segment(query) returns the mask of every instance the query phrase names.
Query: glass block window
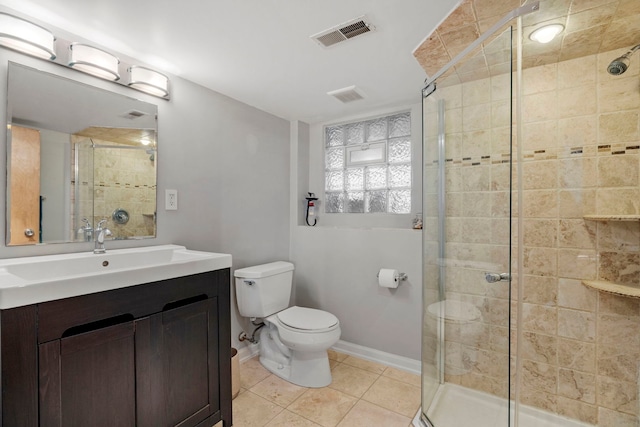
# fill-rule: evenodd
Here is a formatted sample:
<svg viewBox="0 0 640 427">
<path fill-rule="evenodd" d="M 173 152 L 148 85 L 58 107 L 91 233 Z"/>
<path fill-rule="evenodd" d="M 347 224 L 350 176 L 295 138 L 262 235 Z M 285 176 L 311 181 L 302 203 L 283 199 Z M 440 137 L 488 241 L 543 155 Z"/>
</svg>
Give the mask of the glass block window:
<svg viewBox="0 0 640 427">
<path fill-rule="evenodd" d="M 411 117 L 409 112 L 359 122 L 325 127 L 325 213 L 384 213 L 407 214 L 411 212 Z"/>
</svg>

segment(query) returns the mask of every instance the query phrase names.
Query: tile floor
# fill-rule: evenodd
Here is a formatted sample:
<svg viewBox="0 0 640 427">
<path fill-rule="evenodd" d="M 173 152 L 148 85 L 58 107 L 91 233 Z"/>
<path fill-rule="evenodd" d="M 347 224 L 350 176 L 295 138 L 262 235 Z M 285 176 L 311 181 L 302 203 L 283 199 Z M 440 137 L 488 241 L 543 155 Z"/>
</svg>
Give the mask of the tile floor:
<svg viewBox="0 0 640 427">
<path fill-rule="evenodd" d="M 330 350 L 329 354 L 333 379 L 332 384 L 327 387 L 318 389 L 300 387 L 284 381 L 263 368 L 256 357 L 246 361 L 240 365 L 241 388 L 240 393 L 233 401 L 233 411 L 234 427 L 358 427 L 363 426 L 408 427 L 420 404 L 420 377 L 400 370 L 340 353 Z"/>
</svg>

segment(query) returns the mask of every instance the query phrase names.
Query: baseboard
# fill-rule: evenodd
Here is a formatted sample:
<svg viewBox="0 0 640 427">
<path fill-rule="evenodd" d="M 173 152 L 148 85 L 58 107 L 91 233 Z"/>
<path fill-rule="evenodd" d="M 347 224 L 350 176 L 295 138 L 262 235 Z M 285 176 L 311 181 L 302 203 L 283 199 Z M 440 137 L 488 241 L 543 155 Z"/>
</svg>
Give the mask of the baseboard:
<svg viewBox="0 0 640 427">
<path fill-rule="evenodd" d="M 355 344 L 340 340 L 331 348 L 335 351 L 378 363 L 418 375 L 421 375 L 421 361 L 412 359 L 406 357 L 384 352 L 378 350 Z"/>
<path fill-rule="evenodd" d="M 259 345 L 257 344 L 249 344 L 245 346 L 238 349 L 238 354 L 240 363 L 241 362 L 243 362 L 254 357 L 255 356 L 259 354 Z"/>
</svg>

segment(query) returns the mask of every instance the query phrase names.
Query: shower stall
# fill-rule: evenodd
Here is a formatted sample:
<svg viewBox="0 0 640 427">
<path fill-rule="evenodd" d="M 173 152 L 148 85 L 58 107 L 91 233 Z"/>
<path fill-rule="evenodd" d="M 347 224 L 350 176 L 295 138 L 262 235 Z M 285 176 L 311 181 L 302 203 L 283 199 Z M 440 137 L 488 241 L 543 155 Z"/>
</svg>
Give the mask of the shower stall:
<svg viewBox="0 0 640 427">
<path fill-rule="evenodd" d="M 566 36 L 542 49 L 527 37 L 544 23 L 557 23 L 545 8 L 559 3 L 551 0 L 525 4 L 507 14 L 427 81 L 423 93 L 423 282 L 422 407 L 413 425 L 435 427 L 570 427 L 587 426 L 620 427 L 639 426 L 640 309 L 640 58 L 632 56 L 640 37 L 636 27 L 620 46 L 610 47 L 604 26 L 598 43 L 584 41 L 579 51 L 570 47 L 571 23 L 602 17 L 605 10 L 611 11 L 607 25 L 626 12 L 639 22 L 640 6 L 628 1 L 567 2 Z"/>
</svg>

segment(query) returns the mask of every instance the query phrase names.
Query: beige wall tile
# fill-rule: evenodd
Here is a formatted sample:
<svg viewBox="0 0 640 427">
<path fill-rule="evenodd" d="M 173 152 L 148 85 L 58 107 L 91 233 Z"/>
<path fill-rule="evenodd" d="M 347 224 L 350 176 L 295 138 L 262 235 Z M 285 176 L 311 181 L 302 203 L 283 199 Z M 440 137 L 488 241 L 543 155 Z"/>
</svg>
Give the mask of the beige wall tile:
<svg viewBox="0 0 640 427">
<path fill-rule="evenodd" d="M 566 338 L 558 337 L 558 362 L 559 366 L 584 372 L 596 373 L 596 355 L 595 344 Z"/>
<path fill-rule="evenodd" d="M 557 262 L 558 258 L 557 250 L 549 248 L 537 248 L 525 248 L 523 261 L 524 267 L 524 274 L 538 275 L 543 276 L 557 276 L 558 266 Z"/>
<path fill-rule="evenodd" d="M 603 407 L 598 407 L 598 427 L 637 427 L 638 423 L 638 419 L 636 415 L 631 415 L 608 409 Z"/>
<path fill-rule="evenodd" d="M 558 250 L 558 276 L 564 278 L 591 280 L 595 279 L 597 275 L 597 256 L 595 250 L 579 249 L 570 249 L 562 248 Z"/>
<path fill-rule="evenodd" d="M 527 162 L 523 164 L 523 172 L 524 176 L 523 183 L 523 188 L 526 190 L 539 189 L 553 189 L 557 188 L 558 168 L 558 162 L 555 160 L 550 160 L 548 161 L 537 161 Z"/>
<path fill-rule="evenodd" d="M 640 189 L 636 188 L 599 188 L 597 191 L 597 213 L 604 215 L 611 215 L 640 214 Z"/>
<path fill-rule="evenodd" d="M 463 131 L 471 131 L 491 128 L 491 104 L 483 104 L 479 105 L 475 105 L 462 108 L 462 115 Z"/>
<path fill-rule="evenodd" d="M 558 281 L 558 307 L 569 308 L 588 311 L 595 311 L 598 298 L 598 292 L 583 285 L 580 280 L 561 278 Z"/>
<path fill-rule="evenodd" d="M 597 224 L 592 221 L 586 221 L 579 219 L 561 219 L 559 223 L 559 246 L 566 248 L 575 248 L 594 249 L 596 246 L 596 234 Z"/>
<path fill-rule="evenodd" d="M 556 91 L 551 91 L 547 92 L 537 93 L 534 94 L 523 96 L 523 122 L 528 123 L 540 121 L 558 119 L 558 96 Z"/>
<path fill-rule="evenodd" d="M 633 415 L 638 415 L 638 385 L 634 382 L 625 382 L 612 379 L 606 377 L 598 376 L 598 404 L 605 407 L 621 412 Z"/>
<path fill-rule="evenodd" d="M 556 217 L 558 214 L 558 192 L 555 190 L 524 190 L 524 216 L 528 218 L 543 218 Z"/>
<path fill-rule="evenodd" d="M 528 95 L 543 92 L 553 91 L 557 90 L 558 64 L 551 64 L 523 70 L 523 94 Z"/>
<path fill-rule="evenodd" d="M 598 158 L 598 186 L 603 187 L 615 187 L 638 186 L 640 182 L 640 176 L 639 172 L 640 168 L 639 156 L 636 154 L 627 154 L 623 155 L 619 155 L 603 156 Z"/>
<path fill-rule="evenodd" d="M 557 337 L 555 336 L 532 332 L 522 332 L 522 357 L 529 360 L 555 365 L 558 365 L 557 356 Z"/>
<path fill-rule="evenodd" d="M 557 327 L 559 336 L 589 342 L 595 342 L 596 338 L 596 318 L 594 314 L 589 312 L 558 308 L 558 323 Z"/>
<path fill-rule="evenodd" d="M 599 278 L 617 283 L 634 286 L 640 286 L 640 253 L 614 252 L 599 252 L 600 264 L 598 273 Z"/>
<path fill-rule="evenodd" d="M 558 225 L 558 221 L 555 219 L 524 219 L 524 244 L 528 247 L 557 247 Z"/>
<path fill-rule="evenodd" d="M 523 301 L 529 303 L 551 306 L 555 306 L 558 300 L 558 281 L 556 277 L 549 277 L 525 275 L 523 281 Z"/>
<path fill-rule="evenodd" d="M 558 87 L 562 88 L 566 88 L 589 85 L 593 88 L 596 83 L 597 74 L 596 73 L 597 62 L 595 54 L 588 56 L 560 62 L 557 64 L 558 68 Z"/>
<path fill-rule="evenodd" d="M 595 189 L 587 189 L 583 190 L 559 190 L 559 215 L 564 218 L 581 218 L 585 215 L 596 213 L 596 195 L 597 193 Z"/>
<path fill-rule="evenodd" d="M 558 321 L 558 313 L 556 308 L 534 304 L 523 303 L 523 324 L 522 326 L 524 331 L 538 332 L 543 333 L 553 333 L 554 330 Z"/>
<path fill-rule="evenodd" d="M 609 77 L 601 80 L 597 87 L 598 103 L 599 112 L 615 112 L 627 110 L 637 110 L 640 106 L 640 91 L 637 90 L 637 77 L 621 77 L 616 79 Z M 603 70 L 607 69 L 605 64 Z M 607 61 L 611 61 L 611 56 Z"/>
<path fill-rule="evenodd" d="M 558 175 L 559 179 L 558 183 L 560 188 L 583 188 L 596 186 L 597 182 L 597 159 L 592 157 L 578 157 L 580 158 L 558 159 Z"/>
<path fill-rule="evenodd" d="M 558 394 L 565 397 L 592 404 L 596 402 L 596 376 L 592 374 L 589 374 L 573 370 L 559 368 L 558 385 Z"/>
<path fill-rule="evenodd" d="M 545 392 L 555 394 L 557 388 L 558 368 L 548 364 L 540 363 L 528 360 L 524 360 L 522 364 L 523 383 L 527 385 L 528 388 Z"/>
<path fill-rule="evenodd" d="M 596 98 L 596 94 L 592 86 L 581 86 L 572 88 L 562 89 L 558 91 L 558 118 L 576 117 L 594 114 L 597 112 Z"/>
<path fill-rule="evenodd" d="M 614 314 L 626 316 L 640 316 L 640 300 L 635 298 L 629 298 L 622 296 L 601 292 L 598 296 L 598 305 L 599 303 L 598 312 L 601 314 Z"/>
<path fill-rule="evenodd" d="M 598 224 L 598 236 L 597 243 L 599 251 L 624 252 L 636 252 L 640 251 L 640 222 L 612 221 Z"/>
<path fill-rule="evenodd" d="M 559 415 L 582 421 L 589 424 L 598 425 L 598 420 L 597 413 L 598 407 L 594 405 L 567 398 L 558 395 L 557 404 L 557 411 Z"/>
<path fill-rule="evenodd" d="M 571 117 L 558 120 L 558 145 L 565 147 L 578 147 L 592 145 L 596 145 L 598 136 L 597 131 L 597 117 L 595 114 L 578 117 Z"/>
<path fill-rule="evenodd" d="M 621 142 L 637 142 L 640 136 L 639 123 L 639 115 L 638 111 L 620 111 L 611 113 L 603 114 L 599 115 L 599 125 L 598 140 L 599 144 L 611 144 Z"/>
</svg>

